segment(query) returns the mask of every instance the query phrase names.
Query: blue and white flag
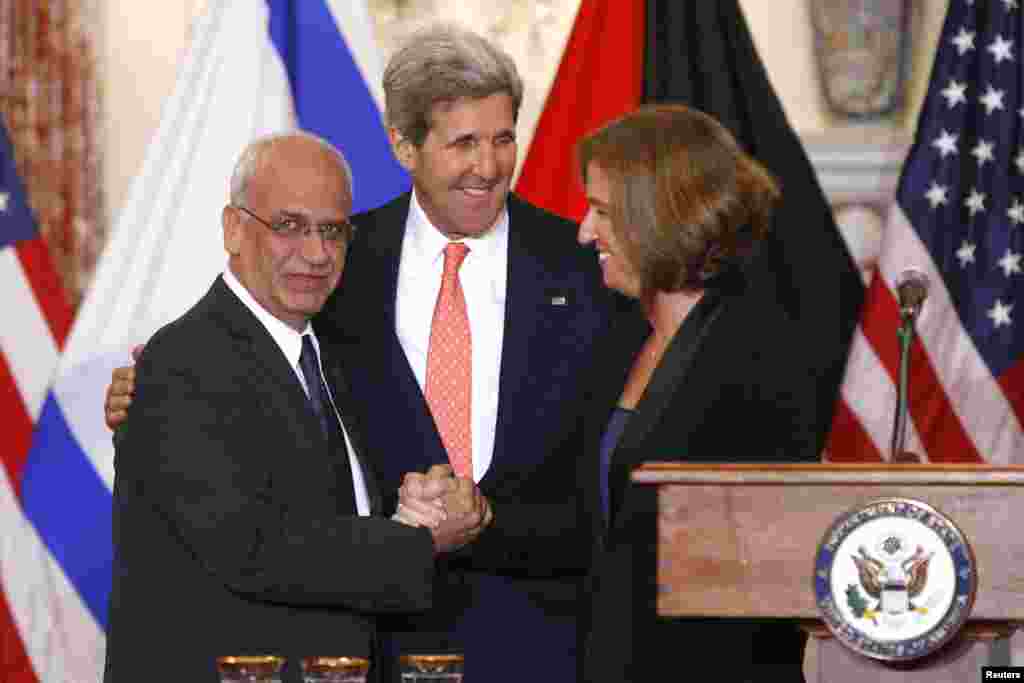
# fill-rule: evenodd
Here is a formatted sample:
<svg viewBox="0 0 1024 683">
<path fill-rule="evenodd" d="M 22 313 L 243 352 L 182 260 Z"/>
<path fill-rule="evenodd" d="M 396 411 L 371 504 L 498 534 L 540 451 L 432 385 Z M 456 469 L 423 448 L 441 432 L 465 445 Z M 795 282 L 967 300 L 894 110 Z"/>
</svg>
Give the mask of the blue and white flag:
<svg viewBox="0 0 1024 683">
<path fill-rule="evenodd" d="M 23 508 L 70 590 L 54 591 L 47 628 L 59 630 L 44 649 L 26 643 L 42 681 L 95 681 L 101 678 L 112 561 L 111 510 L 114 475 L 111 434 L 103 422 L 104 392 L 114 368 L 130 362 L 130 348 L 147 340 L 159 327 L 182 314 L 201 297 L 226 264 L 219 215 L 228 200 L 229 179 L 235 160 L 248 142 L 258 135 L 300 127 L 328 139 L 344 151 L 353 168 L 355 211 L 372 208 L 406 190 L 409 180 L 391 156 L 379 109 L 380 65 L 365 3 L 354 0 L 211 0 L 197 24 L 173 92 L 139 174 L 133 184 L 72 330 L 51 392 L 44 401 L 25 469 L 22 488 Z"/>
</svg>

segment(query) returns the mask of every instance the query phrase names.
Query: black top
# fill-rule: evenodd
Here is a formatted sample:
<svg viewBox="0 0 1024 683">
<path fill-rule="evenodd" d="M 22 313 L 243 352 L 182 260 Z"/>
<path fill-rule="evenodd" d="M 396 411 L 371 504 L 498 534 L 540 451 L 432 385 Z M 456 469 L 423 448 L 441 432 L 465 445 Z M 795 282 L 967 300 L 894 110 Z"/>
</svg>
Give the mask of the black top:
<svg viewBox="0 0 1024 683">
<path fill-rule="evenodd" d="M 609 503 L 608 476 L 612 454 L 621 436 L 634 412 L 632 409 L 619 406 L 613 412 L 603 435 L 600 446 L 600 456 L 601 460 L 600 471 L 600 489 L 603 514 L 606 526 L 608 521 L 608 507 Z"/>
<path fill-rule="evenodd" d="M 597 533 L 589 615 L 589 628 L 584 656 L 587 681 L 655 680 L 674 652 L 684 659 L 700 657 L 730 664 L 728 680 L 802 680 L 803 637 L 793 625 L 753 619 L 665 619 L 657 616 L 657 499 L 655 487 L 633 485 L 631 471 L 645 462 L 775 462 L 816 460 L 814 383 L 804 364 L 814 340 L 803 335 L 770 293 L 752 286 L 738 273 L 710 289 L 688 316 L 666 350 L 612 454 L 609 469 L 609 523 L 606 533 Z M 607 425 L 633 360 L 615 365 L 618 344 L 631 348 L 651 330 L 628 321 L 617 324 L 609 333 L 609 360 L 602 365 L 594 392 L 595 405 L 590 424 Z M 597 434 L 590 447 L 594 494 L 594 517 L 600 519 L 598 457 L 601 435 Z"/>
</svg>

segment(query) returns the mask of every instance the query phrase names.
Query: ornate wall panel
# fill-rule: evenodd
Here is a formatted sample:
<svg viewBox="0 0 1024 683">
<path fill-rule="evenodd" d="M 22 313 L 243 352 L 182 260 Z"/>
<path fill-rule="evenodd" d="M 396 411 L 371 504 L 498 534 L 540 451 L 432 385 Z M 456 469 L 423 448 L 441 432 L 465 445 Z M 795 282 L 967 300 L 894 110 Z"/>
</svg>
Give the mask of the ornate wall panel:
<svg viewBox="0 0 1024 683">
<path fill-rule="evenodd" d="M 100 188 L 100 160 L 98 155 L 99 93 L 96 69 L 97 41 L 97 21 L 96 0 L 3 0 L 0 4 L 0 110 L 11 135 L 18 169 L 27 187 L 30 202 L 72 302 L 76 305 L 87 285 L 106 233 Z"/>
</svg>

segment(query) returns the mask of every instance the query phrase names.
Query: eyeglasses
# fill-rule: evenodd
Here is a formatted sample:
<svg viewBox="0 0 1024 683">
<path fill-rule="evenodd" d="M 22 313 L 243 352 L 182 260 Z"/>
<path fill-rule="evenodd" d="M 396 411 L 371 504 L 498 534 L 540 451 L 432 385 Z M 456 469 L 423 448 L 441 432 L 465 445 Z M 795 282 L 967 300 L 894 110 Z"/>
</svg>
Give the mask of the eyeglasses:
<svg viewBox="0 0 1024 683">
<path fill-rule="evenodd" d="M 314 231 L 327 241 L 336 242 L 342 241 L 347 243 L 351 238 L 355 229 L 352 223 L 346 220 L 339 222 L 322 223 L 314 225 L 301 217 L 285 217 L 273 222 L 266 221 L 244 206 L 231 205 L 236 209 L 241 211 L 265 226 L 275 234 L 285 238 L 292 239 L 307 235 Z"/>
</svg>

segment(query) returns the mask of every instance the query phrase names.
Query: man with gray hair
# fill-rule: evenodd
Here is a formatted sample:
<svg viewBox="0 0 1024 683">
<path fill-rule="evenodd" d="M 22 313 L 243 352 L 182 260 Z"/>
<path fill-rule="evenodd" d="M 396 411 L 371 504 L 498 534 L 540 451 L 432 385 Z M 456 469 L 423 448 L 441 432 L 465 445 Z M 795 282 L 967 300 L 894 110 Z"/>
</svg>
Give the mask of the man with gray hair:
<svg viewBox="0 0 1024 683">
<path fill-rule="evenodd" d="M 318 137 L 297 133 L 260 138 L 245 150 L 231 182 L 231 200 L 220 216 L 229 265 L 194 308 L 153 335 L 137 363 L 131 420 L 123 422 L 116 437 L 113 531 L 115 558 L 104 681 L 169 680 L 216 683 L 215 658 L 234 655 L 288 655 L 285 682 L 299 683 L 297 658 L 310 655 L 370 656 L 377 613 L 423 610 L 431 606 L 435 554 L 453 551 L 474 536 L 483 521 L 481 514 L 446 515 L 413 499 L 392 520 L 379 515 L 383 505 L 355 408 L 359 398 L 339 370 L 344 347 L 323 343 L 310 324 L 340 281 L 352 232 L 348 219 L 352 201 L 350 173 L 342 154 Z M 454 504 L 460 502 L 452 482 L 433 481 L 423 486 L 425 499 L 447 493 Z"/>
<path fill-rule="evenodd" d="M 577 625 L 582 586 L 601 516 L 588 513 L 598 482 L 579 475 L 584 449 L 585 378 L 596 371 L 597 341 L 612 324 L 611 295 L 603 286 L 598 262 L 576 244 L 577 225 L 533 206 L 509 192 L 517 157 L 516 124 L 524 88 L 512 58 L 480 36 L 452 25 L 436 25 L 416 34 L 393 55 L 385 71 L 386 120 L 393 152 L 412 177 L 413 190 L 375 210 L 352 217 L 357 229 L 342 284 L 314 320 L 315 329 L 342 365 L 361 415 L 364 439 L 384 495 L 401 487 L 401 518 L 416 521 L 428 514 L 438 475 L 453 472 L 463 505 L 449 499 L 449 512 L 467 510 L 481 521 L 463 536 L 470 543 L 439 561 L 434 584 L 434 608 L 425 614 L 382 620 L 388 663 L 405 654 L 463 653 L 468 680 L 501 683 L 521 680 L 524 666 L 543 680 L 566 681 L 577 678 Z M 131 374 L 115 375 L 107 399 L 107 423 L 115 427 L 126 415 Z M 384 509 L 395 510 L 400 498 L 392 495 Z"/>
<path fill-rule="evenodd" d="M 446 24 L 419 32 L 394 54 L 385 70 L 386 121 L 395 157 L 412 174 L 413 190 L 376 210 L 354 217 L 358 230 L 342 286 L 314 323 L 330 345 L 358 362 L 347 373 L 363 407 L 367 445 L 381 457 L 375 462 L 385 491 L 402 487 L 402 504 L 425 475 L 407 474 L 450 466 L 462 482 L 475 482 L 485 500 L 485 528 L 477 539 L 440 563 L 433 609 L 426 614 L 382 621 L 392 655 L 454 651 L 464 653 L 468 681 L 515 682 L 526 676 L 559 682 L 575 679 L 578 600 L 594 533 L 586 514 L 576 465 L 583 454 L 581 415 L 584 379 L 593 369 L 596 340 L 610 323 L 610 305 L 595 259 L 576 245 L 575 224 L 530 205 L 509 192 L 517 155 L 516 122 L 524 88 L 512 58 L 477 34 Z"/>
</svg>

